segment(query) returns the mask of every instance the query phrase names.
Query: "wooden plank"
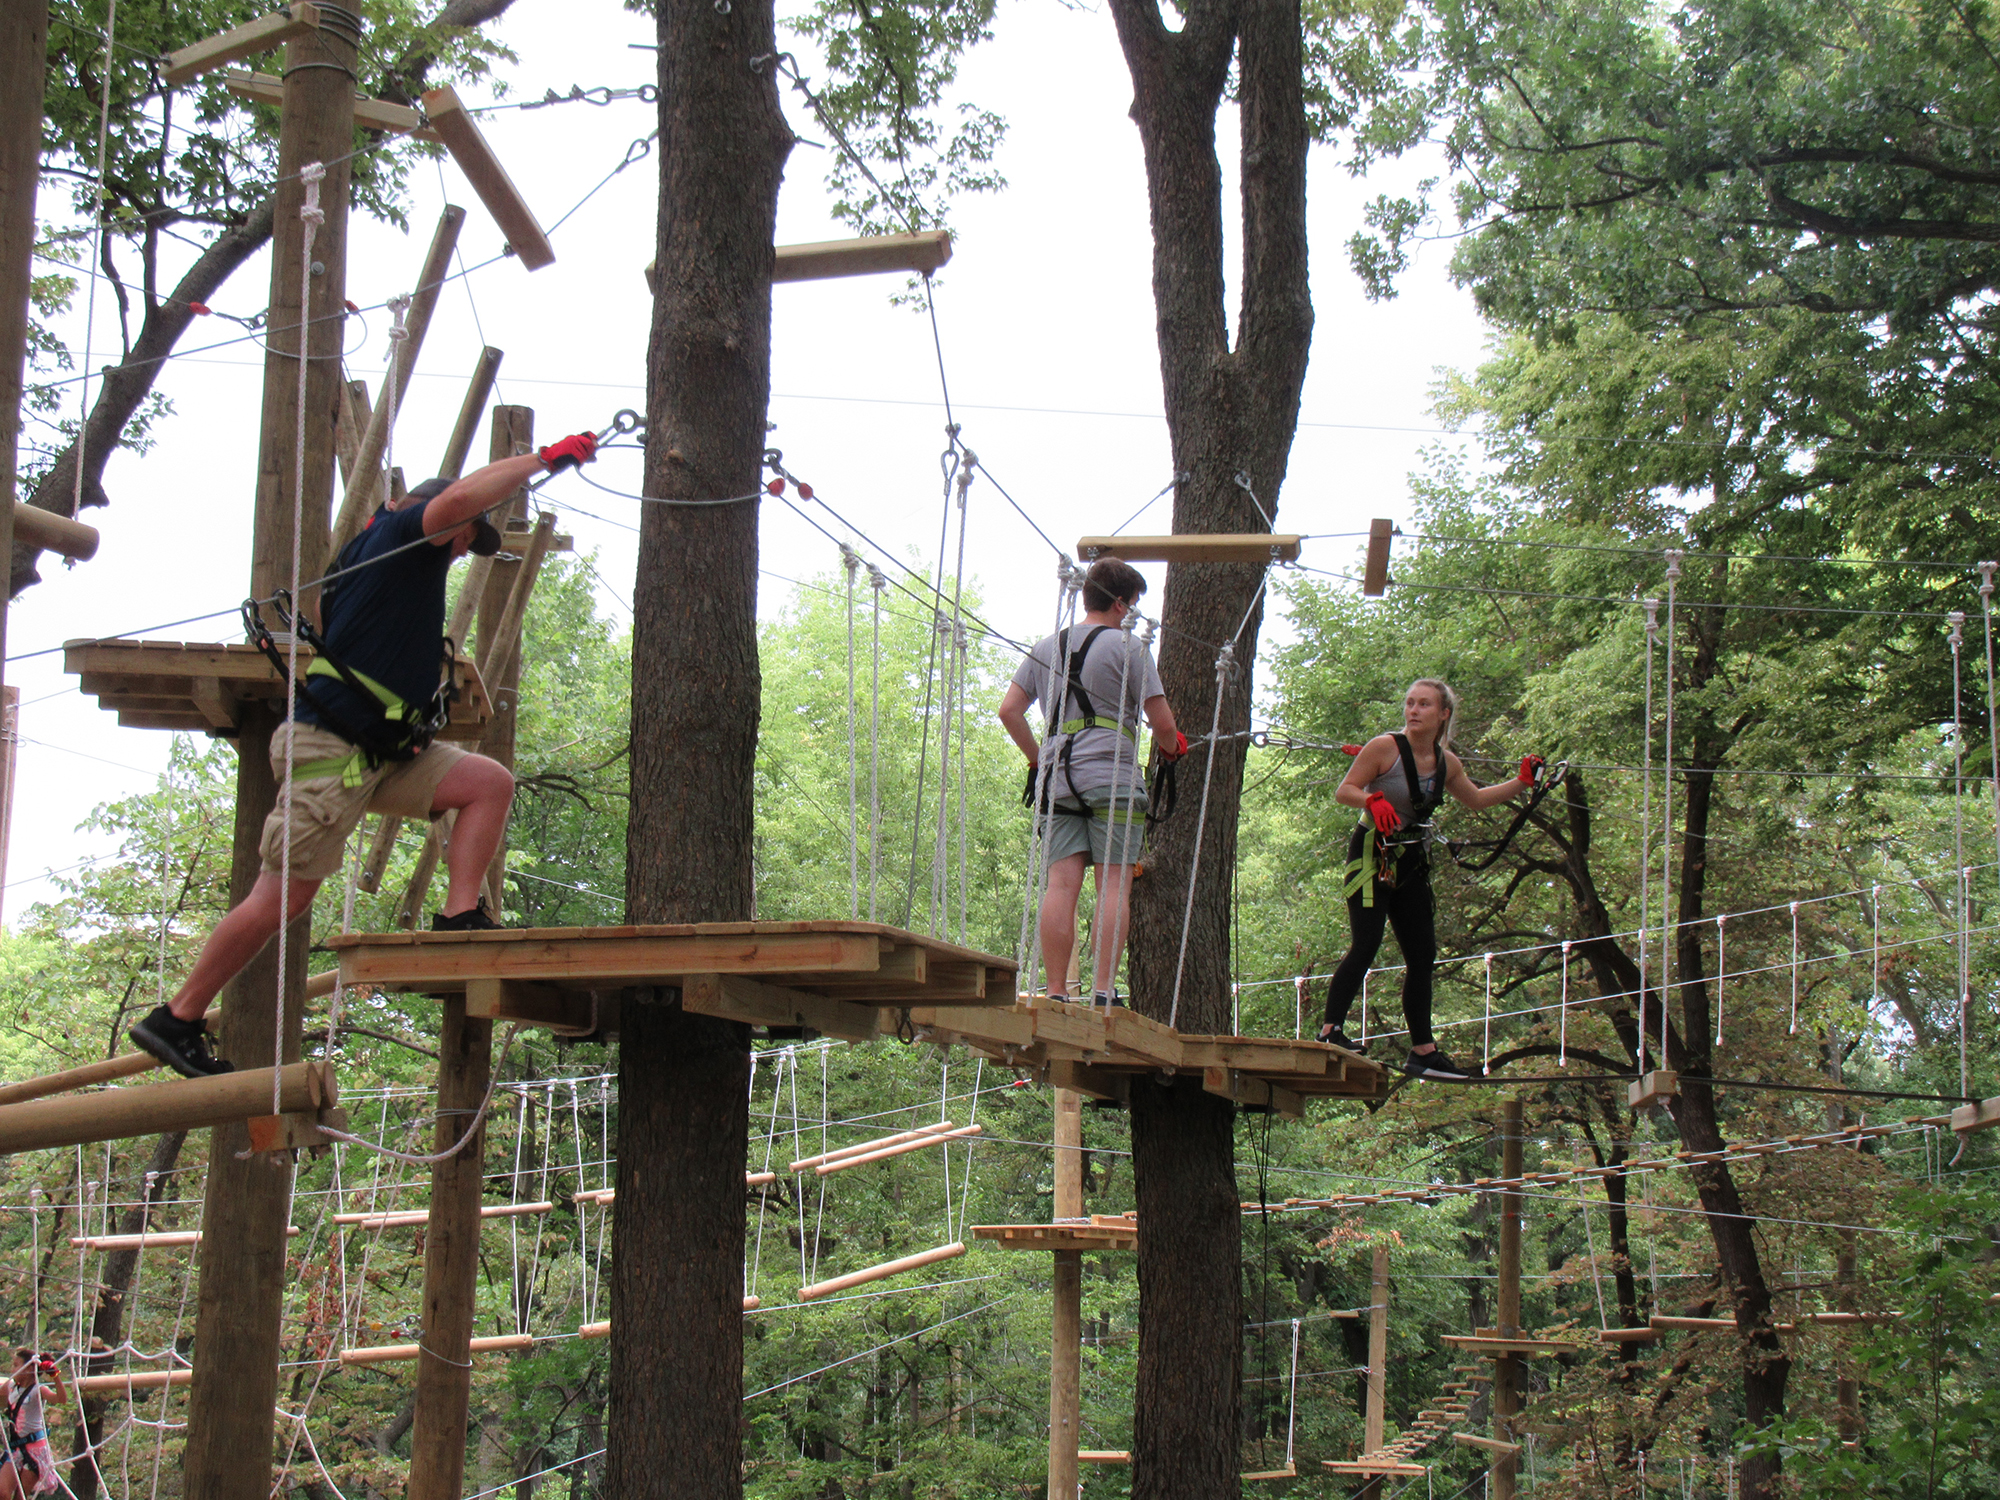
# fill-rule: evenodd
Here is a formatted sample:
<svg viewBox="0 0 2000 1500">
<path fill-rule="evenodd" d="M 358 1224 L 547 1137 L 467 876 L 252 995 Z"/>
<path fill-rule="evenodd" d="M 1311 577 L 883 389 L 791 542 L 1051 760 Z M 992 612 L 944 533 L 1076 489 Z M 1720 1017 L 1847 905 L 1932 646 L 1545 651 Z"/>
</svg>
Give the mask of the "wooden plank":
<svg viewBox="0 0 2000 1500">
<path fill-rule="evenodd" d="M 826 1035 L 852 1041 L 868 1041 L 878 1035 L 879 1012 L 873 1006 L 863 1006 L 763 983 L 734 973 L 685 974 L 681 980 L 683 1010 L 761 1025 L 782 1027 L 805 1026 Z"/>
<path fill-rule="evenodd" d="M 1598 1337 L 1601 1342 L 1612 1344 L 1653 1344 L 1658 1342 L 1659 1336 L 1657 1331 L 1649 1327 L 1617 1328 L 1604 1329 L 1599 1332 Z"/>
<path fill-rule="evenodd" d="M 1506 1455 L 1518 1455 L 1521 1451 L 1520 1445 L 1492 1438 L 1466 1433 L 1452 1433 L 1452 1438 L 1457 1443 L 1495 1453 Z"/>
<path fill-rule="evenodd" d="M 1502 1358 L 1516 1355 L 1527 1356 L 1546 1356 L 1577 1351 L 1580 1346 L 1574 1343 L 1549 1340 L 1517 1339 L 1475 1335 L 1441 1335 L 1441 1341 L 1466 1352 L 1490 1358 Z"/>
<path fill-rule="evenodd" d="M 1204 1091 L 1235 1101 L 1239 1106 L 1274 1113 L 1293 1119 L 1304 1118 L 1304 1099 L 1288 1089 L 1234 1069 L 1210 1067 L 1203 1070 Z"/>
<path fill-rule="evenodd" d="M 477 1019 L 517 1021 L 550 1029 L 556 1035 L 590 1035 L 600 1029 L 599 1004 L 591 992 L 559 989 L 549 985 L 504 979 L 479 978 L 467 981 L 465 988 L 466 1015 Z"/>
<path fill-rule="evenodd" d="M 1966 1134 L 2000 1125 L 2000 1097 L 1985 1099 L 1978 1103 L 1954 1108 L 1950 1114 L 1950 1125 L 1955 1132 Z"/>
<path fill-rule="evenodd" d="M 190 1368 L 166 1371 L 145 1371 L 120 1374 L 80 1377 L 71 1382 L 70 1389 L 81 1395 L 109 1397 L 115 1399 L 140 1391 L 155 1391 L 165 1388 L 186 1386 L 192 1383 L 193 1372 Z"/>
<path fill-rule="evenodd" d="M 564 937 L 533 929 L 513 929 L 489 935 L 497 941 L 463 941 L 488 934 L 413 934 L 403 943 L 372 942 L 372 935 L 352 935 L 335 941 L 344 982 L 456 990 L 473 977 L 542 980 L 572 987 L 671 983 L 676 977 L 718 973 L 749 975 L 828 970 L 872 971 L 878 959 L 877 943 L 866 934 L 752 933 L 741 936 L 676 936 Z"/>
<path fill-rule="evenodd" d="M 899 1155 L 983 1133 L 985 1126 L 975 1123 L 967 1126 L 938 1132 L 874 1150 L 819 1163 L 812 1169 L 816 1175 L 825 1176 L 857 1166 L 869 1164 Z"/>
<path fill-rule="evenodd" d="M 1649 1320 L 1650 1327 L 1655 1330 L 1724 1331 L 1735 1332 L 1739 1325 L 1734 1318 L 1685 1317 L 1666 1315 L 1653 1315 Z"/>
<path fill-rule="evenodd" d="M 1047 1063 L 1048 1080 L 1053 1087 L 1066 1088 L 1103 1100 L 1122 1104 L 1129 1101 L 1131 1082 L 1130 1074 L 1108 1072 L 1082 1062 L 1057 1059 Z"/>
<path fill-rule="evenodd" d="M 103 1084 L 109 1084 L 156 1068 L 161 1065 L 147 1053 L 133 1052 L 59 1072 L 0 1086 L 0 1106 L 15 1104 Z"/>
<path fill-rule="evenodd" d="M 1102 1055 L 1109 1049 L 1104 1015 L 1087 1007 L 1069 1005 L 1059 1001 L 1034 1001 L 1030 1006 L 1037 1040 L 1085 1055 Z"/>
<path fill-rule="evenodd" d="M 1078 1462 L 1109 1466 L 1129 1466 L 1131 1462 L 1131 1455 L 1129 1451 L 1121 1450 L 1079 1450 L 1077 1456 Z"/>
<path fill-rule="evenodd" d="M 167 88 L 176 88 L 196 77 L 233 62 L 274 49 L 319 26 L 318 7 L 302 0 L 281 10 L 171 52 L 165 60 L 162 78 Z"/>
<path fill-rule="evenodd" d="M 884 1279 L 964 1255 L 967 1247 L 960 1241 L 948 1244 L 801 1287 L 797 1298 L 802 1302 L 814 1300 L 851 1287 Z"/>
<path fill-rule="evenodd" d="M 14 535 L 17 543 L 55 552 L 74 561 L 86 561 L 95 556 L 101 536 L 96 528 L 78 520 L 16 501 L 14 505 Z"/>
<path fill-rule="evenodd" d="M 427 142 L 440 143 L 443 136 L 436 130 L 426 125 L 422 114 L 406 106 L 357 94 L 354 103 L 354 124 L 360 128 L 404 135 Z M 254 102 L 281 108 L 283 101 L 283 79 L 260 73 L 229 72 L 224 75 L 223 84 L 231 93 Z"/>
<path fill-rule="evenodd" d="M 454 90 L 448 86 L 426 91 L 422 100 L 425 115 L 508 240 L 510 249 L 531 272 L 554 262 L 554 252 L 534 216 Z"/>
<path fill-rule="evenodd" d="M 1422 1465 L 1406 1463 L 1393 1459 L 1363 1459 L 1347 1462 L 1322 1460 L 1323 1467 L 1334 1473 L 1369 1476 L 1379 1475 L 1421 1477 L 1429 1472 L 1428 1468 Z"/>
<path fill-rule="evenodd" d="M 922 232 L 872 236 L 835 241 L 776 246 L 772 282 L 821 280 L 898 271 L 928 275 L 949 261 L 952 249 L 951 236 L 945 229 Z"/>
<path fill-rule="evenodd" d="M 1077 543 L 1077 559 L 1087 562 L 1101 556 L 1115 556 L 1127 561 L 1267 563 L 1273 561 L 1296 561 L 1300 555 L 1301 537 L 1295 534 L 1255 533 L 1186 534 L 1134 536 L 1084 536 Z"/>
<path fill-rule="evenodd" d="M 1362 594 L 1367 597 L 1380 597 L 1385 594 L 1394 524 L 1392 520 L 1378 518 L 1371 520 L 1362 587 Z"/>
</svg>

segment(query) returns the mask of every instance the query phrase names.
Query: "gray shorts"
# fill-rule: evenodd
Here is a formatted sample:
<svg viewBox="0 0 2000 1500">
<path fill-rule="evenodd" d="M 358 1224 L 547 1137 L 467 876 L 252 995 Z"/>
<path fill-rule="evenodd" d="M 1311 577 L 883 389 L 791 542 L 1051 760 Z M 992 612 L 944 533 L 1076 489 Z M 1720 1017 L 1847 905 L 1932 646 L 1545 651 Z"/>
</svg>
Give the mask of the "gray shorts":
<svg viewBox="0 0 2000 1500">
<path fill-rule="evenodd" d="M 1121 791 L 1116 812 L 1110 809 L 1111 793 L 1109 788 L 1084 794 L 1083 806 L 1090 810 L 1090 817 L 1062 810 L 1079 806 L 1072 798 L 1055 798 L 1053 812 L 1041 816 L 1047 866 L 1077 853 L 1086 853 L 1091 865 L 1130 865 L 1139 863 L 1142 852 L 1148 803 L 1144 791 Z"/>
</svg>

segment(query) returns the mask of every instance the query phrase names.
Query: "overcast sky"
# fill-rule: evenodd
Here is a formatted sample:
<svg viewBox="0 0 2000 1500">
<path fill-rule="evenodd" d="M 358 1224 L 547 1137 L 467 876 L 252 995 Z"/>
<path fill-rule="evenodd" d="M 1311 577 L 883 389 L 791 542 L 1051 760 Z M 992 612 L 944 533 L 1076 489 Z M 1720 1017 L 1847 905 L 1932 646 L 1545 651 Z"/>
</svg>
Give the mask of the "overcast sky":
<svg viewBox="0 0 2000 1500">
<path fill-rule="evenodd" d="M 944 373 L 964 444 L 1057 543 L 1116 529 L 1170 479 L 1150 297 L 1150 243 L 1138 136 L 1127 115 L 1131 91 L 1108 12 L 1046 0 L 1014 0 L 962 72 L 962 96 L 1002 112 L 1010 126 L 997 163 L 1008 189 L 953 206 L 954 254 L 935 288 Z M 253 342 L 176 358 L 157 386 L 176 406 L 151 454 L 115 456 L 105 480 L 112 507 L 88 514 L 104 535 L 98 557 L 72 569 L 45 554 L 44 580 L 12 605 L 7 673 L 24 701 L 4 917 L 52 893 L 44 874 L 106 853 L 108 841 L 76 830 L 93 805 L 148 788 L 165 761 L 170 735 L 118 728 L 44 650 L 73 637 L 124 632 L 236 605 L 247 590 L 262 354 Z M 621 407 L 642 408 L 650 305 L 642 275 L 654 238 L 657 169 L 649 157 L 620 172 L 552 235 L 557 262 L 534 274 L 504 259 L 445 290 L 395 438 L 395 459 L 413 479 L 434 468 L 482 342 L 504 349 L 500 399 L 535 408 L 538 440 L 605 426 Z M 1439 370 L 1476 364 L 1484 335 L 1469 299 L 1448 283 L 1443 247 L 1433 247 L 1390 304 L 1366 302 L 1344 254 L 1364 202 L 1401 178 L 1356 183 L 1325 147 L 1312 157 L 1310 214 L 1316 330 L 1299 431 L 1277 517 L 1280 529 L 1324 536 L 1407 515 L 1408 476 L 1440 434 L 1429 401 Z M 790 468 L 902 563 L 937 565 L 944 418 L 938 354 L 923 313 L 889 303 L 902 279 L 878 277 L 775 288 L 772 437 Z M 513 103 L 579 85 L 624 88 L 652 81 L 651 23 L 608 0 L 520 0 L 492 29 L 521 59 L 505 72 Z M 632 100 L 488 114 L 483 128 L 544 225 L 565 215 L 655 126 L 653 107 Z M 442 203 L 464 205 L 463 263 L 474 267 L 497 253 L 503 237 L 449 162 L 416 172 L 410 232 L 356 219 L 350 249 L 348 296 L 365 307 L 411 287 Z M 984 479 L 971 489 L 968 556 L 995 628 L 1026 640 L 1047 631 L 1054 609 L 1054 554 Z M 597 550 L 606 612 L 629 620 L 637 505 L 561 477 L 546 492 L 581 551 Z M 782 609 L 796 580 L 838 568 L 836 547 L 781 505 L 763 506 L 761 610 Z M 845 237 L 827 215 L 826 150 L 795 148 L 780 205 L 780 243 Z M 349 372 L 379 384 L 387 314 L 372 312 L 349 329 Z M 217 308 L 248 316 L 267 302 L 269 258 L 260 256 L 214 297 Z M 1356 558 L 1352 539 L 1308 541 L 1305 562 L 1345 572 Z M 637 493 L 638 455 L 602 459 L 592 478 Z M 114 316 L 99 296 L 93 366 L 115 359 Z M 239 634 L 227 617 L 153 637 L 219 641 Z M 801 99 L 787 90 L 786 107 L 801 138 L 831 146 Z M 240 330 L 218 319 L 197 324 L 182 349 L 222 342 Z M 1166 530 L 1164 499 L 1134 530 Z M 79 295 L 72 341 L 82 344 L 84 299 Z M 1225 168 L 1236 131 L 1224 121 Z"/>
</svg>

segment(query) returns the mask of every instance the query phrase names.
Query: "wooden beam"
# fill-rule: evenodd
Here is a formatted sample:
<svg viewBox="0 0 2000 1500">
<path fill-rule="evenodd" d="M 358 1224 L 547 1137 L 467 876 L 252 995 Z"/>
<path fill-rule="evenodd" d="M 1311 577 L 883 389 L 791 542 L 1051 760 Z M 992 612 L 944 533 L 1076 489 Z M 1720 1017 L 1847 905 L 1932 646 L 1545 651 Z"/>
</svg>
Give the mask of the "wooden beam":
<svg viewBox="0 0 2000 1500">
<path fill-rule="evenodd" d="M 965 1138 L 983 1133 L 984 1125 L 975 1123 L 970 1125 L 885 1147 L 870 1152 L 821 1163 L 813 1168 L 816 1175 L 822 1176 L 916 1151 L 930 1146 Z"/>
<path fill-rule="evenodd" d="M 197 1230 L 70 1237 L 70 1246 L 96 1252 L 190 1247 L 201 1243 L 202 1233 Z M 302 1232 L 294 1225 L 287 1233 L 294 1238 Z"/>
<path fill-rule="evenodd" d="M 317 6 L 300 0 L 289 7 L 169 53 L 161 76 L 166 87 L 174 89 L 200 75 L 251 56 L 274 49 L 320 25 Z"/>
<path fill-rule="evenodd" d="M 1053 1255 L 1051 1265 L 1052 1324 L 1049 1409 L 1050 1456 L 1047 1500 L 1074 1500 L 1077 1495 L 1077 1444 L 1080 1438 L 1081 1373 L 1080 1369 L 1082 1257 L 1075 1248 L 1063 1248 Z M 1053 1214 L 1059 1220 L 1077 1220 L 1083 1217 L 1081 1095 L 1072 1089 L 1056 1088 L 1053 1103 Z"/>
<path fill-rule="evenodd" d="M 802 1302 L 814 1300 L 843 1290 L 901 1274 L 965 1254 L 967 1246 L 960 1242 L 954 1242 L 943 1246 L 896 1259 L 802 1287 L 797 1298 Z"/>
<path fill-rule="evenodd" d="M 79 1377 L 71 1382 L 70 1389 L 80 1395 L 117 1398 L 138 1391 L 155 1391 L 165 1388 L 186 1386 L 192 1384 L 193 1372 L 190 1368 L 165 1371 L 144 1371 L 119 1374 Z"/>
<path fill-rule="evenodd" d="M 1516 1457 L 1521 1451 L 1520 1445 L 1496 1439 L 1468 1433 L 1452 1433 L 1452 1437 L 1455 1442 L 1492 1453 Z"/>
<path fill-rule="evenodd" d="M 1685 1317 L 1668 1315 L 1653 1315 L 1649 1320 L 1650 1327 L 1655 1330 L 1720 1331 L 1734 1332 L 1740 1327 L 1734 1318 Z"/>
<path fill-rule="evenodd" d="M 497 372 L 504 357 L 503 351 L 487 345 L 482 351 L 472 376 L 457 420 L 435 476 L 453 481 L 460 477 L 479 421 L 483 415 L 497 378 Z"/>
<path fill-rule="evenodd" d="M 1267 563 L 1274 561 L 1295 561 L 1299 558 L 1302 538 L 1295 534 L 1256 533 L 1238 534 L 1188 534 L 1133 536 L 1084 536 L 1077 542 L 1077 559 L 1088 562 L 1102 556 L 1115 556 L 1126 561 Z"/>
<path fill-rule="evenodd" d="M 1371 1282 L 1369 1348 L 1364 1426 L 1364 1451 L 1375 1452 L 1381 1448 L 1385 1434 L 1385 1414 L 1387 1339 L 1387 1318 L 1390 1292 L 1389 1275 L 1389 1246 L 1379 1243 L 1374 1249 Z"/>
<path fill-rule="evenodd" d="M 953 247 L 949 231 L 935 230 L 925 232 L 870 236 L 844 240 L 776 246 L 772 281 L 785 282 L 830 279 L 898 271 L 928 275 L 949 261 Z"/>
<path fill-rule="evenodd" d="M 1245 1109 L 1276 1114 L 1293 1120 L 1304 1117 L 1304 1099 L 1289 1089 L 1231 1068 L 1209 1067 L 1203 1070 L 1204 1091 L 1232 1100 Z"/>
<path fill-rule="evenodd" d="M 465 997 L 467 1015 L 488 1020 L 506 1020 L 546 1027 L 556 1035 L 587 1036 L 595 1033 L 603 1026 L 602 1003 L 593 992 L 562 990 L 549 985 L 501 979 L 476 979 L 466 982 Z"/>
<path fill-rule="evenodd" d="M 554 252 L 534 216 L 454 90 L 447 86 L 425 92 L 422 99 L 425 115 L 506 237 L 511 250 L 531 272 L 554 262 Z"/>
<path fill-rule="evenodd" d="M 421 1210 L 374 1213 L 359 1212 L 334 1214 L 332 1222 L 365 1230 L 413 1226 L 429 1223 L 430 1210 Z M 551 1200 L 480 1206 L 480 1219 L 503 1219 L 544 1214 L 552 1211 L 555 1206 Z"/>
<path fill-rule="evenodd" d="M 1978 1103 L 1961 1106 L 1951 1110 L 1950 1120 L 1951 1128 L 1956 1132 L 1964 1134 L 2000 1126 L 2000 1097 L 1986 1099 Z"/>
<path fill-rule="evenodd" d="M 526 610 L 553 535 L 555 520 L 553 512 L 544 511 L 540 514 L 529 538 L 527 551 L 517 569 L 504 607 L 490 637 L 482 625 L 476 658 L 488 680 L 494 683 L 496 690 L 515 677 Z"/>
<path fill-rule="evenodd" d="M 422 114 L 409 107 L 356 94 L 353 107 L 353 124 L 360 128 L 404 135 L 431 143 L 441 143 L 440 133 L 426 126 Z M 231 93 L 254 102 L 279 107 L 283 101 L 283 82 L 281 78 L 259 73 L 225 73 L 224 85 Z"/>
<path fill-rule="evenodd" d="M 357 534 L 384 494 L 380 465 L 419 356 L 462 229 L 466 211 L 446 203 L 434 231 L 405 320 L 406 337 L 393 345 L 393 379 L 385 383 L 384 398 L 375 405 L 360 441 L 351 477 L 333 525 L 328 557 L 334 557 Z"/>
<path fill-rule="evenodd" d="M 147 1053 L 133 1052 L 48 1075 L 0 1086 L 0 1106 L 10 1105 L 113 1082 L 157 1068 L 161 1065 Z"/>
<path fill-rule="evenodd" d="M 87 1095 L 51 1098 L 0 1106 L 0 1154 L 131 1138 L 174 1130 L 189 1130 L 242 1121 L 269 1112 L 273 1096 L 271 1068 L 257 1068 L 200 1078 L 129 1087 Z M 278 1069 L 280 1111 L 313 1113 L 335 1101 L 334 1075 L 329 1064 L 300 1062 Z"/>
<path fill-rule="evenodd" d="M 1378 518 L 1370 522 L 1369 540 L 1364 569 L 1362 592 L 1366 597 L 1380 597 L 1385 593 L 1394 525 L 1391 520 Z"/>
<path fill-rule="evenodd" d="M 1662 1069 L 1648 1072 L 1628 1086 L 1628 1103 L 1633 1110 L 1648 1108 L 1678 1097 L 1677 1073 Z"/>
<path fill-rule="evenodd" d="M 363 868 L 357 880 L 358 888 L 370 894 L 378 891 L 388 863 L 393 854 L 403 821 L 400 817 L 383 814 L 379 819 Z"/>
<path fill-rule="evenodd" d="M 358 1366 L 417 1360 L 425 1348 L 421 1343 L 353 1348 L 341 1351 L 340 1362 L 345 1366 Z M 534 1347 L 534 1337 L 528 1333 L 470 1338 L 469 1353 L 512 1352 L 529 1350 Z"/>
<path fill-rule="evenodd" d="M 1077 1462 L 1108 1466 L 1129 1466 L 1131 1462 L 1131 1453 L 1125 1450 L 1079 1450 L 1076 1454 Z"/>
<path fill-rule="evenodd" d="M 882 1148 L 937 1135 L 957 1128 L 954 1121 L 944 1120 L 866 1142 L 799 1159 L 789 1164 L 790 1173 L 797 1174 L 810 1170 L 824 1163 L 876 1152 Z"/>
<path fill-rule="evenodd" d="M 1421 1477 L 1430 1472 L 1425 1466 L 1403 1462 L 1393 1459 L 1371 1460 L 1365 1457 L 1355 1461 L 1321 1461 L 1324 1468 L 1335 1473 L 1362 1476 L 1400 1476 Z"/>
<path fill-rule="evenodd" d="M 17 543 L 51 551 L 75 561 L 89 560 L 96 554 L 101 536 L 95 527 L 63 515 L 16 501 L 14 507 L 14 536 Z"/>
<path fill-rule="evenodd" d="M 684 1010 L 771 1026 L 805 1026 L 826 1035 L 852 1041 L 869 1041 L 879 1034 L 879 1014 L 875 1007 L 862 1006 L 765 983 L 743 974 L 702 973 L 682 975 L 682 1003 Z"/>
</svg>

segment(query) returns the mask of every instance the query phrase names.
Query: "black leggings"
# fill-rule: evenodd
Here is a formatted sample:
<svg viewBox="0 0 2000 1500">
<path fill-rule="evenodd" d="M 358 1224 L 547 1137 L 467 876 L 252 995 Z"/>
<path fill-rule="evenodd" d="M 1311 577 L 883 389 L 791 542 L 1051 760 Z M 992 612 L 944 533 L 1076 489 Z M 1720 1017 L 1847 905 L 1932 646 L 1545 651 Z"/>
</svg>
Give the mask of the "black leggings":
<svg viewBox="0 0 2000 1500">
<path fill-rule="evenodd" d="M 1348 900 L 1351 946 L 1330 980 L 1324 1020 L 1344 1031 L 1348 1016 L 1380 948 L 1386 925 L 1393 928 L 1406 966 L 1402 989 L 1402 1006 L 1413 1047 L 1433 1044 L 1432 1021 L 1433 973 L 1437 958 L 1434 905 L 1427 864 L 1406 859 L 1401 882 L 1393 887 L 1373 881 L 1373 906 L 1364 906 L 1359 892 Z"/>
</svg>

